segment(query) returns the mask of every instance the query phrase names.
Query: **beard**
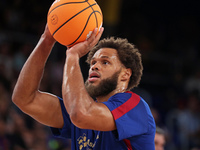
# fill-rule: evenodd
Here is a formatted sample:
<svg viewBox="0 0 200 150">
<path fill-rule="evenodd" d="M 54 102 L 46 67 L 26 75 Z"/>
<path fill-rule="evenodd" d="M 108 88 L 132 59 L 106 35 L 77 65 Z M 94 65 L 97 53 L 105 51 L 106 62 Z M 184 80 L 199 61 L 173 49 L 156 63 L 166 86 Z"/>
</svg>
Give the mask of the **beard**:
<svg viewBox="0 0 200 150">
<path fill-rule="evenodd" d="M 117 88 L 117 86 L 119 74 L 121 70 L 120 70 L 116 72 L 112 75 L 112 76 L 106 79 L 104 79 L 98 84 L 100 85 L 94 86 L 90 83 L 89 82 L 87 78 L 87 81 L 85 82 L 85 86 L 88 93 L 91 97 L 95 98 L 96 97 L 109 95 L 108 94 L 113 91 Z"/>
</svg>

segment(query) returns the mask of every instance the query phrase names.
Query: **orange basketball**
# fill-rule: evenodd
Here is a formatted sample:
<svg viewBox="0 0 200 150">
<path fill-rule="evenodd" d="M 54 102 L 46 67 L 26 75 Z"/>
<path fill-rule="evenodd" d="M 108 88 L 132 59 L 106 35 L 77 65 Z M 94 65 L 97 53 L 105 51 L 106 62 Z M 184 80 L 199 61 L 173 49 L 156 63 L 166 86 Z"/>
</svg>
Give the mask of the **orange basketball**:
<svg viewBox="0 0 200 150">
<path fill-rule="evenodd" d="M 90 35 L 91 33 L 96 27 L 100 29 L 101 25 L 102 27 L 103 18 L 101 10 L 99 6 L 96 2 L 95 0 L 55 0 L 53 4 L 51 6 L 48 13 L 47 17 L 47 21 L 48 27 L 55 40 L 59 42 L 59 43 L 68 47 L 70 47 L 79 42 L 85 41 Z"/>
</svg>

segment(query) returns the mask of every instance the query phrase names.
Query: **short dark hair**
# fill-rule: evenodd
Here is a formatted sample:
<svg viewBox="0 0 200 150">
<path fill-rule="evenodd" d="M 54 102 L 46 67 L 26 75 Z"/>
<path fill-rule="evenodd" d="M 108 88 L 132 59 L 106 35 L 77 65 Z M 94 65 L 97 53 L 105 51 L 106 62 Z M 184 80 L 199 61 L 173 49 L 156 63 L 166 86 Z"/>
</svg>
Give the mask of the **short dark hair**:
<svg viewBox="0 0 200 150">
<path fill-rule="evenodd" d="M 165 131 L 161 128 L 157 126 L 156 127 L 156 133 L 161 134 L 165 136 Z"/>
<path fill-rule="evenodd" d="M 128 85 L 127 90 L 131 90 L 133 88 L 138 86 L 140 82 L 142 74 L 143 68 L 142 62 L 141 55 L 138 49 L 133 44 L 129 43 L 127 39 L 110 37 L 111 38 L 107 38 L 103 39 L 89 52 L 88 57 L 86 61 L 88 63 L 90 63 L 91 60 L 96 51 L 97 51 L 102 48 L 112 48 L 116 50 L 118 54 L 119 59 L 123 65 L 127 68 L 129 68 L 132 70 L 132 74 Z"/>
</svg>

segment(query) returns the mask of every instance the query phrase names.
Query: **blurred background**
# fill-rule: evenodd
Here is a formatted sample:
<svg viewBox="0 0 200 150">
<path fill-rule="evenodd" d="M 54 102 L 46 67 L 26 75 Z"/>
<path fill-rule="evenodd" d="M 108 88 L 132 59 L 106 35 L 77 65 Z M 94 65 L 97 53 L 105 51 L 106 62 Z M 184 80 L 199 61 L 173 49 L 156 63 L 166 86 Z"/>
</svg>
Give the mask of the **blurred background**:
<svg viewBox="0 0 200 150">
<path fill-rule="evenodd" d="M 103 37 L 112 36 L 126 38 L 138 47 L 142 55 L 144 70 L 141 84 L 133 90 L 144 98 L 150 106 L 157 125 L 165 131 L 166 135 L 166 150 L 200 150 L 200 9 L 200 1 L 196 0 L 184 1 L 186 0 L 170 0 L 166 1 L 148 0 L 97 0 L 103 12 L 105 29 Z M 29 0 L 30 1 L 16 0 L 1 0 L 0 3 L 0 97 L 0 150 L 70 150 L 70 140 L 60 139 L 53 137 L 48 127 L 42 125 L 31 118 L 22 112 L 12 103 L 11 98 L 12 92 L 20 71 L 23 65 L 37 43 L 44 29 L 48 10 L 53 1 Z M 52 93 L 61 97 L 62 74 L 65 57 L 66 48 L 60 44 L 56 43 L 46 65 L 45 72 L 41 85 L 41 90 Z M 84 80 L 87 76 L 88 67 L 85 62 L 86 56 L 80 59 Z"/>
</svg>

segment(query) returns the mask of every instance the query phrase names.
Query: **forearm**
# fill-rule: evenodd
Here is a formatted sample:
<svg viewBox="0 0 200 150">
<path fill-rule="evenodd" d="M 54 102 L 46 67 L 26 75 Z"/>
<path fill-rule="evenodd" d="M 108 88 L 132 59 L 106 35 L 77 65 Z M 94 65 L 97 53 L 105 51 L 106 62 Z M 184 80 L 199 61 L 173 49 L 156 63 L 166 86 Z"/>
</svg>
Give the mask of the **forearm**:
<svg viewBox="0 0 200 150">
<path fill-rule="evenodd" d="M 63 77 L 62 94 L 65 106 L 68 113 L 73 124 L 74 123 L 77 127 L 82 128 L 88 128 L 88 123 L 92 121 L 96 115 L 97 114 L 104 114 L 101 112 L 104 112 L 103 103 L 100 107 L 96 102 L 95 103 L 92 97 L 90 97 L 85 87 L 83 78 L 79 63 L 79 58 L 80 58 L 88 53 L 98 42 L 103 32 L 103 28 L 102 27 L 97 35 L 97 28 L 95 28 L 93 32 L 89 38 L 83 42 L 81 42 L 75 45 L 66 51 L 67 55 L 63 73 Z M 96 127 L 96 122 L 95 125 L 91 123 L 90 129 L 99 129 L 97 128 Z"/>
<path fill-rule="evenodd" d="M 78 55 L 76 55 L 68 53 L 67 55 L 66 62 L 64 68 L 63 80 L 62 91 L 65 106 L 70 116 L 72 116 L 76 114 L 77 113 L 79 113 L 79 115 L 84 114 L 88 109 L 93 101 L 93 100 L 88 94 L 85 88 L 84 82 L 79 64 L 79 59 Z"/>
<path fill-rule="evenodd" d="M 38 91 L 38 90 L 43 73 L 44 68 L 48 57 L 55 42 L 52 38 L 45 38 L 45 36 L 47 35 L 43 34 L 40 39 L 37 45 L 27 60 L 23 67 L 21 71 L 17 82 L 13 92 L 13 102 L 18 104 L 23 105 L 29 103 L 33 98 L 36 91 Z"/>
<path fill-rule="evenodd" d="M 102 103 L 98 103 L 93 100 L 86 91 L 81 71 L 80 69 L 78 56 L 70 55 L 68 55 L 66 61 L 64 69 L 63 81 L 63 85 L 62 90 L 64 103 L 71 120 L 74 125 L 80 128 L 84 129 L 88 129 L 104 131 L 108 131 L 115 130 L 116 128 L 114 120 L 112 115 L 110 111 L 107 106 Z M 101 125 L 104 124 L 104 126 Z"/>
</svg>

